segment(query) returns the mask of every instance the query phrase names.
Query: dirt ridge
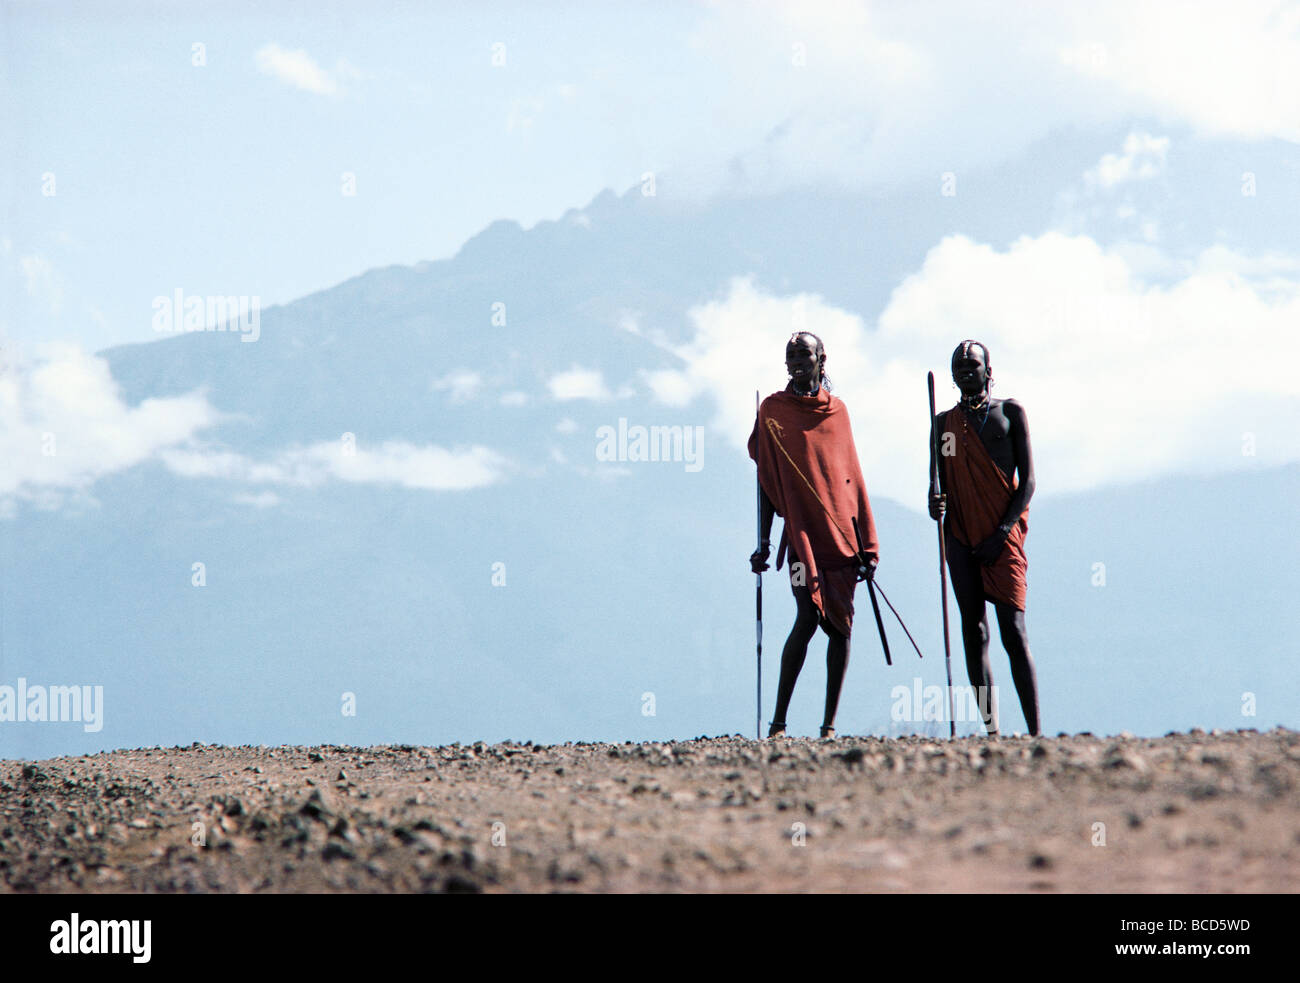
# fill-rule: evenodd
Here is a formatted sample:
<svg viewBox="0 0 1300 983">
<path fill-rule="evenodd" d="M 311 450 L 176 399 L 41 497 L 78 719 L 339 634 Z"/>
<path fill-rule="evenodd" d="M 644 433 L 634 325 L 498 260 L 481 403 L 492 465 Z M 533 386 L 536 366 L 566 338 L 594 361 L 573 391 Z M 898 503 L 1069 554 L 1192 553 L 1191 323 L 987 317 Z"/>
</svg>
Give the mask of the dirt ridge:
<svg viewBox="0 0 1300 983">
<path fill-rule="evenodd" d="M 136 749 L 32 762 L 0 761 L 0 892 L 480 892 L 798 891 L 1294 892 L 1300 884 L 1300 732 L 1278 729 L 1176 733 L 1157 738 L 1082 735 L 1036 738 L 842 737 L 833 741 L 724 737 L 662 742 L 348 747 L 191 747 Z"/>
</svg>

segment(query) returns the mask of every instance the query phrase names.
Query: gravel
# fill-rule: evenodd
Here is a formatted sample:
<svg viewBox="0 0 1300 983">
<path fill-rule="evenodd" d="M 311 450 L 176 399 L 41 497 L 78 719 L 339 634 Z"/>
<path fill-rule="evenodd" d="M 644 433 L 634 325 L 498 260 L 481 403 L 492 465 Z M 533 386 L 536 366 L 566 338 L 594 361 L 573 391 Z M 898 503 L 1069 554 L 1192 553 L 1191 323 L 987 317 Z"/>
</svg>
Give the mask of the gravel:
<svg viewBox="0 0 1300 983">
<path fill-rule="evenodd" d="M 437 747 L 188 747 L 130 750 L 35 762 L 0 761 L 0 892 L 804 892 L 808 891 L 1291 892 L 1300 881 L 1300 733 L 1278 730 L 1174 734 L 1159 738 L 1082 735 L 1042 738 L 962 739 L 842 737 L 835 740 L 714 738 L 643 744 L 504 744 Z"/>
</svg>

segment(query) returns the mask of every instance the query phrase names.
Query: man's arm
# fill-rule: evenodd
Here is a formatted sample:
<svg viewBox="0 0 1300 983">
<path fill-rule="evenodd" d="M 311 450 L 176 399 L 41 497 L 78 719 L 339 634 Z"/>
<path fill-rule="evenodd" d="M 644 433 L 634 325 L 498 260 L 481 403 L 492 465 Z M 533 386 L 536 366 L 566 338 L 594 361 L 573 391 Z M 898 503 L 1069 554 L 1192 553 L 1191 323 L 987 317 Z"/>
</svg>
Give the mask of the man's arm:
<svg viewBox="0 0 1300 983">
<path fill-rule="evenodd" d="M 752 553 L 750 559 L 752 572 L 759 573 L 768 569 L 767 560 L 770 554 L 770 536 L 775 507 L 760 484 L 759 488 L 760 510 L 760 543 L 758 549 Z"/>
<path fill-rule="evenodd" d="M 1035 480 L 1027 418 L 1023 407 L 1014 400 L 1009 399 L 1003 402 L 1003 410 L 1010 426 L 1009 437 L 1011 441 L 1018 474 L 1018 484 L 1002 520 L 1001 526 L 1009 531 L 1018 521 L 1027 507 L 1035 489 Z"/>
<path fill-rule="evenodd" d="M 759 489 L 760 495 L 760 513 L 761 545 L 768 545 L 770 541 L 770 536 L 775 510 L 774 505 L 760 485 Z"/>
<path fill-rule="evenodd" d="M 999 525 L 986 539 L 975 547 L 972 552 L 976 559 L 987 566 L 995 563 L 1004 550 L 1006 541 L 1023 513 L 1034 491 L 1035 480 L 1026 414 L 1020 404 L 1008 398 L 1002 405 L 1002 410 L 1009 426 L 1008 436 L 1012 443 L 1016 471 L 1018 475 L 1018 484 Z"/>
</svg>

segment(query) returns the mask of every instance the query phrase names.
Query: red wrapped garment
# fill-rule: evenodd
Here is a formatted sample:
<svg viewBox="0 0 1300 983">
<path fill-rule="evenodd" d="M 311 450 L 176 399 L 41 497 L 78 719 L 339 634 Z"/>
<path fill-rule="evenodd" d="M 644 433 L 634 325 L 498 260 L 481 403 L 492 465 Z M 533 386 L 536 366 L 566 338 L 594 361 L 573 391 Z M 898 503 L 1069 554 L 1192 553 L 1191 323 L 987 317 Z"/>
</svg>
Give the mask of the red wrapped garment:
<svg viewBox="0 0 1300 983">
<path fill-rule="evenodd" d="M 953 433 L 955 453 L 950 456 L 941 453 L 947 503 L 948 528 L 959 543 L 973 548 L 993 533 L 1002 521 L 1018 483 L 1010 480 L 994 461 L 976 431 L 971 427 L 966 413 L 958 406 L 949 410 L 944 418 L 940 441 L 942 451 L 944 433 Z M 1027 590 L 1027 559 L 1024 544 L 1027 533 L 1027 508 L 1012 529 L 1000 558 L 990 566 L 981 565 L 981 577 L 986 598 L 1025 611 Z"/>
<path fill-rule="evenodd" d="M 856 516 L 867 554 L 879 558 L 876 531 L 845 404 L 822 387 L 815 396 L 794 395 L 792 383 L 785 391 L 772 394 L 763 401 L 749 444 L 749 454 L 756 462 L 761 486 L 785 523 L 776 566 L 779 570 L 787 543 L 805 565 L 806 584 L 822 617 L 845 636 L 851 635 L 857 547 L 852 521 Z"/>
</svg>

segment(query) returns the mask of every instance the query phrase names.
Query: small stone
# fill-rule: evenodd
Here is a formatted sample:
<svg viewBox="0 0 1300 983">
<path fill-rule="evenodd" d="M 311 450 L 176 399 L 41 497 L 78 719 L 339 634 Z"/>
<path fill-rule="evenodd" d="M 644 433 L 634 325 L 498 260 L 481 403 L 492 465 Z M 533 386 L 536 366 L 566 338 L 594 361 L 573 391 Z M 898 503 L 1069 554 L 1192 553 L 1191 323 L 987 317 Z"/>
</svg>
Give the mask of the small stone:
<svg viewBox="0 0 1300 983">
<path fill-rule="evenodd" d="M 1128 768 L 1140 774 L 1144 774 L 1148 771 L 1148 767 L 1143 759 L 1138 755 L 1129 751 L 1117 750 L 1106 759 L 1103 764 L 1108 769 Z"/>
<path fill-rule="evenodd" d="M 330 840 L 323 848 L 321 855 L 324 860 L 331 860 L 337 858 L 351 860 L 356 858 L 356 854 L 347 844 L 334 840 Z"/>
</svg>

